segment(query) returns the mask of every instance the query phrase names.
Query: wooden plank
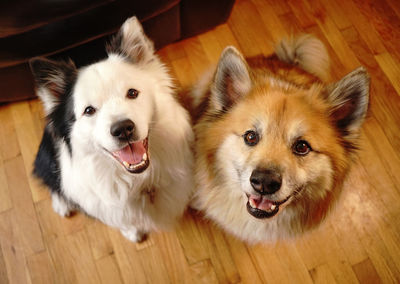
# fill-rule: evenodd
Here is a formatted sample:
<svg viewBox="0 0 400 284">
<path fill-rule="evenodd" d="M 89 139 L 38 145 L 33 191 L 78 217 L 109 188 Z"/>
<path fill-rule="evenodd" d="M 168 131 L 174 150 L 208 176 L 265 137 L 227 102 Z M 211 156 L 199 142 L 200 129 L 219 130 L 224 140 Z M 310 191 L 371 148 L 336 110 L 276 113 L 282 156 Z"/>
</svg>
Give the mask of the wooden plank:
<svg viewBox="0 0 400 284">
<path fill-rule="evenodd" d="M 32 198 L 26 176 L 23 160 L 21 156 L 16 156 L 18 157 L 9 160 L 4 163 L 5 171 L 9 188 L 12 188 L 11 195 L 13 206 L 15 208 L 14 213 L 16 222 L 14 225 L 21 239 L 21 244 L 24 248 L 25 255 L 29 255 L 43 251 L 44 245 L 38 221 L 34 207 Z"/>
<path fill-rule="evenodd" d="M 206 235 L 208 238 L 208 250 L 210 255 L 210 259 L 213 266 L 218 279 L 219 283 L 225 282 L 232 283 L 236 283 L 240 282 L 240 276 L 237 268 L 231 254 L 229 245 L 225 239 L 225 234 L 221 230 L 221 229 L 212 224 L 211 225 L 203 228 L 206 230 Z"/>
<path fill-rule="evenodd" d="M 262 21 L 257 9 L 252 2 L 246 1 L 240 1 L 234 6 L 230 17 L 228 21 L 229 26 L 238 42 L 245 57 L 249 57 L 261 54 L 269 54 L 273 53 L 273 47 L 274 43 L 271 35 L 264 26 L 259 24 Z"/>
<path fill-rule="evenodd" d="M 47 251 L 43 251 L 43 252 L 32 255 L 27 258 L 27 264 L 29 269 L 30 277 L 32 283 L 55 283 L 56 277 L 56 273 L 53 268 L 50 257 Z"/>
<path fill-rule="evenodd" d="M 367 0 L 369 1 L 352 0 L 358 8 L 361 14 L 362 14 L 372 23 L 376 30 L 378 32 L 382 42 L 388 51 L 398 60 L 400 60 L 400 51 L 398 47 L 400 44 L 400 18 L 387 3 L 386 1 L 375 1 Z"/>
<path fill-rule="evenodd" d="M 51 260 L 52 266 L 55 272 L 55 277 L 58 283 L 78 283 L 78 279 L 77 272 L 75 268 L 75 262 L 79 262 L 79 259 L 73 259 L 68 242 L 66 235 L 61 235 L 56 238 L 48 239 L 46 243 L 46 247 L 50 256 Z"/>
<path fill-rule="evenodd" d="M 400 161 L 399 152 L 393 148 L 384 133 L 382 127 L 378 123 L 374 117 L 370 117 L 366 123 L 364 128 L 365 130 L 364 132 L 367 139 L 376 153 L 376 156 L 379 157 L 380 161 L 382 165 L 386 170 L 389 174 L 395 185 L 399 185 L 399 193 L 400 191 L 400 176 L 396 174 L 400 169 Z M 396 126 L 387 125 L 388 128 L 393 127 L 392 131 L 397 131 L 395 130 L 399 128 Z"/>
<path fill-rule="evenodd" d="M 294 243 L 289 242 L 282 243 L 278 243 L 274 249 L 276 255 L 285 269 L 285 273 L 286 273 L 291 283 L 297 282 L 302 283 L 312 283 L 311 277 L 305 265 L 294 244 Z"/>
<path fill-rule="evenodd" d="M 258 11 L 261 18 L 262 22 L 271 35 L 274 43 L 275 44 L 279 42 L 284 38 L 286 38 L 290 35 L 290 31 L 286 30 L 280 21 L 276 12 L 268 1 L 260 0 L 252 0 L 252 2 L 256 7 Z"/>
<path fill-rule="evenodd" d="M 293 12 L 290 12 L 290 13 L 283 15 L 279 16 L 279 19 L 285 30 L 290 34 L 297 35 L 303 33 L 304 31 L 303 29 L 296 18 Z"/>
<path fill-rule="evenodd" d="M 110 239 L 108 233 L 109 228 L 104 224 L 97 220 L 91 224 L 86 226 L 87 234 L 93 257 L 96 260 L 98 260 L 114 253 L 112 244 Z"/>
<path fill-rule="evenodd" d="M 308 270 L 312 270 L 316 267 L 326 264 L 327 261 L 325 252 L 320 248 L 321 231 L 325 229 L 328 225 L 326 221 L 312 233 L 304 236 L 300 238 L 296 241 L 296 247 L 298 252 L 301 257 L 303 262 Z"/>
<path fill-rule="evenodd" d="M 102 284 L 116 283 L 115 284 L 123 283 L 120 271 L 116 260 L 114 255 L 108 255 L 96 261 L 96 265 L 99 275 Z"/>
<path fill-rule="evenodd" d="M 275 244 L 262 244 L 264 245 L 248 246 L 248 250 L 254 263 L 254 265 L 257 271 L 258 275 L 250 272 L 248 276 L 252 277 L 256 277 L 259 275 L 262 283 L 291 283 L 291 280 L 282 262 L 280 257 L 277 253 L 276 246 Z M 257 281 L 261 281 L 260 280 L 256 278 Z M 238 271 L 242 272 L 241 270 Z"/>
<path fill-rule="evenodd" d="M 9 282 L 9 280 L 6 266 L 6 262 L 5 258 L 3 254 L 1 242 L 1 239 L 0 241 L 0 283 L 3 283 L 8 284 Z M 0 217 L 1 219 L 1 215 L 0 213 Z"/>
<path fill-rule="evenodd" d="M 10 191 L 8 184 L 7 178 L 5 172 L 4 164 L 2 159 L 0 157 L 0 213 L 8 210 L 12 208 L 11 194 Z"/>
<path fill-rule="evenodd" d="M 25 102 L 21 102 L 13 104 L 11 110 L 16 130 L 17 138 L 23 159 L 26 173 L 34 202 L 36 202 L 47 198 L 47 192 L 44 186 L 42 186 L 41 182 L 34 178 L 31 174 L 33 170 L 33 165 L 37 151 L 39 146 L 40 138 L 36 134 L 34 130 L 35 129 L 28 102 L 24 101 Z"/>
<path fill-rule="evenodd" d="M 376 271 L 375 268 L 370 259 L 367 259 L 357 264 L 353 265 L 353 269 L 355 272 L 360 283 L 373 283 L 377 284 L 382 283 L 381 278 L 380 280 L 379 276 Z"/>
<path fill-rule="evenodd" d="M 39 140 L 40 141 L 42 137 L 43 133 L 43 130 L 45 126 L 46 121 L 45 117 L 46 117 L 43 106 L 40 100 L 38 99 L 34 99 L 28 101 L 30 113 L 31 113 L 32 120 L 33 122 L 34 132 Z"/>
<path fill-rule="evenodd" d="M 168 273 L 160 251 L 159 247 L 154 245 L 150 245 L 144 249 L 136 251 L 136 255 L 132 255 L 132 249 L 129 254 L 130 258 L 135 257 L 139 258 L 142 265 L 143 272 L 146 276 L 147 283 L 172 283 Z M 150 242 L 154 244 L 153 236 L 150 235 L 148 240 L 144 242 Z"/>
<path fill-rule="evenodd" d="M 386 1 L 393 11 L 395 11 L 395 12 L 400 19 L 400 2 L 395 0 L 386 0 Z"/>
<path fill-rule="evenodd" d="M 279 16 L 287 14 L 291 12 L 291 10 L 287 2 L 285 1 L 266 0 L 265 0 L 271 7 L 274 12 Z"/>
<path fill-rule="evenodd" d="M 263 277 L 263 271 L 259 271 L 257 267 L 258 263 L 256 258 L 252 254 L 252 250 L 247 247 L 244 243 L 227 234 L 225 238 L 230 248 L 233 260 L 239 273 L 242 283 L 261 283 L 264 281 L 262 277 Z"/>
<path fill-rule="evenodd" d="M 100 282 L 100 279 L 98 275 L 96 266 L 93 258 L 91 252 L 86 231 L 81 231 L 67 236 L 66 238 L 68 250 L 69 250 L 70 258 L 74 260 L 73 265 L 77 280 L 76 284 L 77 283 L 81 283 L 83 284 L 88 283 L 92 283 L 96 284 Z"/>
<path fill-rule="evenodd" d="M 299 1 L 293 0 L 289 0 L 288 3 L 294 15 L 295 15 L 298 22 L 302 28 L 306 28 L 311 26 L 316 25 L 316 20 L 314 16 L 315 15 L 322 16 L 323 16 L 324 11 L 319 3 L 320 2 L 314 2 L 318 6 L 316 7 L 315 8 L 313 4 L 314 14 L 314 15 L 312 13 L 310 9 L 309 9 L 304 5 L 299 5 Z"/>
<path fill-rule="evenodd" d="M 165 57 L 165 56 L 170 60 L 168 61 L 173 61 L 181 59 L 186 57 L 186 53 L 184 48 L 186 44 L 186 42 L 184 39 L 183 41 L 179 41 L 175 43 L 168 45 L 159 51 L 163 57 L 164 59 Z"/>
<path fill-rule="evenodd" d="M 196 76 L 193 70 L 193 68 L 187 57 L 179 59 L 172 61 L 171 62 L 171 66 L 174 73 L 179 81 L 181 88 L 189 88 L 196 80 Z"/>
<path fill-rule="evenodd" d="M 129 283 L 133 281 L 137 283 L 147 283 L 146 277 L 141 260 L 138 256 L 135 246 L 130 242 L 123 237 L 119 231 L 114 229 L 109 229 L 108 233 L 114 249 L 114 253 L 116 261 L 121 273 L 122 279 L 124 283 Z"/>
<path fill-rule="evenodd" d="M 209 66 L 204 69 L 214 69 L 218 62 L 222 52 L 226 47 L 231 45 L 239 49 L 239 45 L 232 33 L 228 25 L 226 24 L 218 26 L 214 31 L 205 33 L 198 36 L 198 39 L 201 44 L 209 62 Z"/>
<path fill-rule="evenodd" d="M 17 221 L 14 210 L 10 210 L 0 214 L 0 241 L 3 258 L 4 256 L 5 267 L 7 275 L 8 281 L 11 283 L 16 283 L 20 284 L 26 283 L 30 283 L 29 275 L 24 252 L 25 248 L 21 241 L 21 234 L 15 225 Z M 4 275 L 5 271 L 3 270 L 2 274 Z"/>
<path fill-rule="evenodd" d="M 203 228 L 206 226 L 204 222 L 199 222 L 200 218 L 195 219 L 194 213 L 192 214 L 186 214 L 181 220 L 179 225 L 176 230 L 176 232 L 180 242 L 189 265 L 191 265 L 210 258 L 209 252 L 206 248 L 207 244 L 207 237 L 205 236 Z"/>
<path fill-rule="evenodd" d="M 382 128 L 386 136 L 394 149 L 398 149 L 400 146 L 400 135 L 399 131 L 393 131 L 392 125 L 394 126 L 400 124 L 400 112 L 397 110 L 400 109 L 400 98 L 388 79 L 379 66 L 374 57 L 370 52 L 368 48 L 355 29 L 351 28 L 342 31 L 343 36 L 350 47 L 357 56 L 363 66 L 367 67 L 371 78 L 370 103 L 369 112 L 378 120 L 379 124 L 385 126 Z"/>
<path fill-rule="evenodd" d="M 375 56 L 375 58 L 379 65 L 388 78 L 392 85 L 395 89 L 398 95 L 400 95 L 400 74 L 399 61 L 395 60 L 389 53 L 386 52 Z"/>
<path fill-rule="evenodd" d="M 345 68 L 344 72 L 349 72 L 359 66 L 360 64 L 355 56 L 343 38 L 340 32 L 335 25 L 331 18 L 327 17 L 325 13 L 321 13 L 318 9 L 315 9 L 313 4 L 307 0 L 302 0 L 297 2 L 302 8 L 307 10 L 311 12 L 314 16 L 318 25 L 322 31 L 328 41 L 334 50 L 341 62 Z M 296 14 L 296 10 L 294 12 L 298 18 L 301 17 L 301 14 Z"/>
<path fill-rule="evenodd" d="M 312 269 L 310 272 L 311 277 L 313 281 L 313 283 L 317 284 L 320 283 L 338 283 L 335 279 L 330 270 L 329 266 L 327 264 L 323 264 Z"/>
<path fill-rule="evenodd" d="M 166 232 L 164 233 L 154 234 L 154 237 L 156 245 L 160 251 L 162 258 L 167 270 L 171 283 L 191 283 L 192 274 L 181 245 L 177 236 L 175 232 Z"/>
<path fill-rule="evenodd" d="M 351 220 L 350 215 L 352 210 L 346 210 L 346 208 L 352 208 L 356 204 L 360 204 L 360 192 L 356 190 L 358 188 L 351 187 L 349 183 L 345 183 L 343 189 L 344 192 L 339 204 L 332 214 L 334 214 L 334 218 L 329 218 L 329 222 L 332 227 L 337 238 L 340 246 L 351 266 L 361 261 L 368 257 L 367 253 L 360 239 L 356 229 Z"/>
<path fill-rule="evenodd" d="M 13 105 L 5 105 L 0 107 L 0 122 L 1 120 L 0 129 L 0 156 L 3 160 L 7 160 L 15 157 L 20 154 L 20 150 L 16 133 L 14 122 L 12 116 L 11 109 Z"/>
<path fill-rule="evenodd" d="M 203 48 L 198 38 L 197 37 L 193 37 L 193 38 L 188 39 L 186 44 L 184 48 L 188 59 L 191 64 L 194 77 L 195 79 L 196 80 L 189 83 L 193 84 L 196 82 L 201 78 L 205 71 L 207 71 L 210 67 L 211 62 L 209 62 L 208 58 L 205 53 Z"/>
<path fill-rule="evenodd" d="M 325 11 L 328 16 L 332 19 L 339 30 L 345 29 L 351 27 L 355 21 L 350 21 L 355 18 L 354 17 L 354 11 L 356 11 L 356 9 L 353 10 L 353 14 L 349 17 L 351 11 L 347 11 L 347 9 L 343 9 L 343 3 L 340 3 L 340 5 L 337 1 L 325 0 L 321 0 L 320 3 L 324 8 Z M 345 1 L 348 2 L 353 2 L 351 1 Z"/>
<path fill-rule="evenodd" d="M 368 47 L 369 52 L 373 54 L 379 54 L 386 51 L 386 49 L 382 42 L 378 33 L 372 23 L 371 19 L 362 14 L 358 8 L 353 1 L 339 0 L 331 1 L 323 0 L 324 2 L 329 3 L 334 3 L 335 6 L 341 7 L 340 11 L 344 18 L 348 19 L 351 23 L 351 25 L 345 26 L 341 26 L 336 22 L 335 22 L 339 29 L 355 28 L 364 42 L 365 42 Z M 334 6 L 329 10 L 335 11 Z"/>
<path fill-rule="evenodd" d="M 206 258 L 206 260 L 201 261 L 191 265 L 190 267 L 192 276 L 191 283 L 201 283 L 208 284 L 219 283 L 217 277 L 210 260 Z"/>
<path fill-rule="evenodd" d="M 385 208 L 381 201 L 380 197 L 381 193 L 377 193 L 372 185 L 377 183 L 371 180 L 372 175 L 380 175 L 379 170 L 372 173 L 374 174 L 365 172 L 366 167 L 359 167 L 349 178 L 352 187 L 357 188 L 360 192 L 361 201 L 353 205 L 350 216 L 356 229 L 359 233 L 360 239 L 371 261 L 374 265 L 380 278 L 381 278 L 384 283 L 393 282 L 393 281 L 398 282 L 400 276 L 397 267 L 386 246 L 384 241 L 381 236 L 380 222 L 386 218 L 388 218 Z M 388 179 L 383 176 L 379 181 L 382 189 L 391 187 L 383 183 Z M 370 170 L 379 169 L 379 165 L 378 164 L 377 167 Z M 367 163 L 369 169 L 371 166 L 370 162 Z M 397 255 L 394 259 L 398 260 Z"/>
<path fill-rule="evenodd" d="M 330 223 L 336 219 L 336 213 L 339 209 L 333 211 L 328 217 L 328 218 L 322 226 L 315 231 L 309 236 L 304 237 L 298 246 L 298 252 L 306 266 L 310 271 L 315 268 L 322 265 L 327 265 L 331 274 L 338 283 L 350 283 L 357 281 L 346 254 L 341 246 L 341 241 L 337 239 L 337 238 Z"/>
</svg>

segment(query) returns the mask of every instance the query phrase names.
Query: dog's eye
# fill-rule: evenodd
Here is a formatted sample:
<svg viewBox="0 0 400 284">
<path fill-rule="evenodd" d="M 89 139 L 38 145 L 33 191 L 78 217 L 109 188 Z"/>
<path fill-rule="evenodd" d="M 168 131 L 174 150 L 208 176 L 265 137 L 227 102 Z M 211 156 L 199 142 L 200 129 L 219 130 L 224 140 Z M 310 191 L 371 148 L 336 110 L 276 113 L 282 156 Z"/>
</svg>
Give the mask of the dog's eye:
<svg viewBox="0 0 400 284">
<path fill-rule="evenodd" d="M 139 93 L 139 91 L 135 89 L 131 88 L 130 88 L 127 93 L 127 98 L 132 99 L 136 99 L 138 97 Z"/>
<path fill-rule="evenodd" d="M 97 110 L 93 107 L 91 106 L 87 106 L 89 107 L 86 107 L 84 111 L 84 115 L 89 116 L 93 115 L 96 111 Z"/>
<path fill-rule="evenodd" d="M 248 132 L 247 130 L 243 136 L 244 140 L 247 145 L 252 146 L 256 145 L 259 141 L 259 137 L 258 133 L 252 130 L 249 130 Z"/>
<path fill-rule="evenodd" d="M 308 142 L 304 140 L 298 140 L 293 144 L 292 149 L 293 153 L 297 154 L 298 155 L 306 155 L 312 150 Z"/>
</svg>

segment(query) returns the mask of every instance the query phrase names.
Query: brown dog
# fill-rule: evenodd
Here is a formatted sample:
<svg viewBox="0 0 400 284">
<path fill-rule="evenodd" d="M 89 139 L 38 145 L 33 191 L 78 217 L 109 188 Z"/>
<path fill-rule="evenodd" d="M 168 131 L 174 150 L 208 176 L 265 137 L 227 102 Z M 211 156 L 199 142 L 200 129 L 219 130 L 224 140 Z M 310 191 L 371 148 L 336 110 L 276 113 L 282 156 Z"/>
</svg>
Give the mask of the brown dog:
<svg viewBox="0 0 400 284">
<path fill-rule="evenodd" d="M 227 47 L 223 52 L 213 77 L 195 87 L 192 92 L 195 101 L 196 167 L 195 171 L 197 190 L 193 205 L 229 232 L 248 242 L 272 241 L 297 235 L 320 224 L 340 194 L 343 181 L 348 171 L 357 148 L 357 139 L 368 108 L 369 94 L 369 78 L 365 69 L 360 67 L 332 85 L 323 83 L 328 76 L 329 60 L 325 47 L 319 40 L 309 35 L 304 35 L 299 38 L 281 42 L 273 56 L 245 59 L 234 47 Z"/>
</svg>

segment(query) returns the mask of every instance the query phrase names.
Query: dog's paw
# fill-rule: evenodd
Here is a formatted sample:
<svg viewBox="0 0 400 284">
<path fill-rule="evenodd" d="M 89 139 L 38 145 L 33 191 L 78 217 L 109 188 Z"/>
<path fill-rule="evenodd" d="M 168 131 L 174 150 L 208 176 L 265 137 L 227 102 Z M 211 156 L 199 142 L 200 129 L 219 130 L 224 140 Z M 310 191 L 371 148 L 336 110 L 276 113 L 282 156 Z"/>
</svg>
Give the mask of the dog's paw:
<svg viewBox="0 0 400 284">
<path fill-rule="evenodd" d="M 66 200 L 62 197 L 55 193 L 53 193 L 52 196 L 52 204 L 53 210 L 61 216 L 64 217 L 68 217 L 70 216 L 72 212 L 72 208 L 71 208 Z"/>
<path fill-rule="evenodd" d="M 125 230 L 121 230 L 122 235 L 129 240 L 136 243 L 140 243 L 146 240 L 147 238 L 147 234 L 144 232 L 140 231 L 135 228 L 131 228 L 133 229 Z"/>
</svg>

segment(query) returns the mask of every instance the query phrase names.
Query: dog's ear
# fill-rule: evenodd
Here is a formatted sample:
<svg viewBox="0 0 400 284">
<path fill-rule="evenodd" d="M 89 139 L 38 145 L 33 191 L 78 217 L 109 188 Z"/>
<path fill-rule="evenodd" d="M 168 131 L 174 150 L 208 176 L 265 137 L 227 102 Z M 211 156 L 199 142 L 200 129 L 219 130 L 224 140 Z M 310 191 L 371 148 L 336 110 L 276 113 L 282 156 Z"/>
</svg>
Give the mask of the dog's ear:
<svg viewBox="0 0 400 284">
<path fill-rule="evenodd" d="M 229 46 L 223 51 L 218 64 L 213 83 L 212 88 L 211 104 L 212 108 L 218 111 L 227 110 L 246 94 L 251 90 L 251 81 L 246 61 L 236 48 Z"/>
<path fill-rule="evenodd" d="M 126 20 L 117 34 L 113 38 L 106 48 L 108 54 L 118 54 L 123 56 L 127 58 L 133 62 L 138 64 L 142 63 L 146 63 L 150 61 L 154 58 L 154 45 L 152 41 L 145 35 L 142 27 L 140 23 L 136 17 L 131 17 Z"/>
<path fill-rule="evenodd" d="M 326 98 L 330 106 L 330 117 L 335 123 L 337 127 L 345 138 L 354 138 L 358 135 L 358 131 L 363 122 L 367 112 L 369 100 L 369 93 L 370 81 L 366 68 L 360 67 L 347 75 L 337 82 L 327 87 Z"/>
<path fill-rule="evenodd" d="M 49 114 L 52 110 L 60 101 L 65 94 L 70 91 L 77 75 L 77 70 L 72 60 L 66 62 L 62 61 L 55 61 L 39 57 L 29 60 L 30 67 L 34 77 L 37 88 L 38 95 L 42 101 L 45 109 L 46 114 Z"/>
</svg>

